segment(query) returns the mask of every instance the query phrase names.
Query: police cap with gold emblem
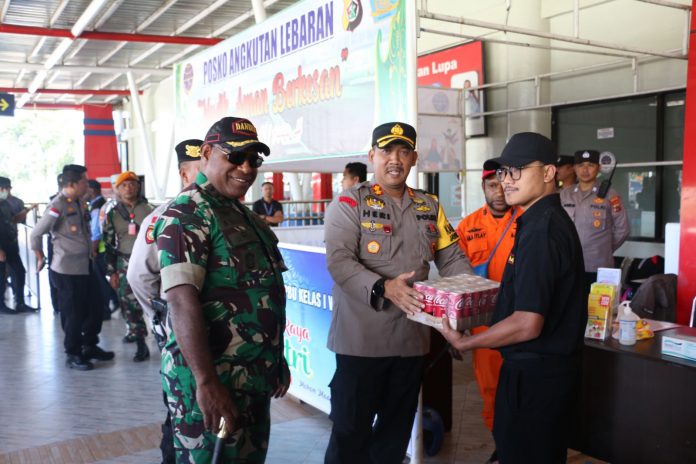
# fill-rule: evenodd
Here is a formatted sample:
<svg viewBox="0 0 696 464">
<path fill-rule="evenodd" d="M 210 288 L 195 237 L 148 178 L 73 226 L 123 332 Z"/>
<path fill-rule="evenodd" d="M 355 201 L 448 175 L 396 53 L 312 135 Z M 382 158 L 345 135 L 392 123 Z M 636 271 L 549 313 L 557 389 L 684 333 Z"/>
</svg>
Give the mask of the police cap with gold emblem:
<svg viewBox="0 0 696 464">
<path fill-rule="evenodd" d="M 400 142 L 415 150 L 416 145 L 416 139 L 417 135 L 414 127 L 406 123 L 400 122 L 389 122 L 376 127 L 373 131 L 372 138 L 372 147 L 384 148 L 388 145 L 394 142 Z"/>
<path fill-rule="evenodd" d="M 204 142 L 198 139 L 189 139 L 183 141 L 176 145 L 175 150 L 177 158 L 179 164 L 186 162 L 193 161 L 199 161 L 201 156 L 200 152 L 200 148 Z"/>
<path fill-rule="evenodd" d="M 600 153 L 596 150 L 580 150 L 575 152 L 574 156 L 575 164 L 580 164 L 586 162 L 594 163 L 595 164 L 599 164 L 599 159 Z"/>
<path fill-rule="evenodd" d="M 219 144 L 225 146 L 233 151 L 242 151 L 251 148 L 257 149 L 259 153 L 262 153 L 267 156 L 270 154 L 270 148 L 265 144 L 259 141 L 257 131 L 254 125 L 247 119 L 235 117 L 225 117 L 213 124 L 207 132 L 204 143 L 209 144 Z"/>
</svg>

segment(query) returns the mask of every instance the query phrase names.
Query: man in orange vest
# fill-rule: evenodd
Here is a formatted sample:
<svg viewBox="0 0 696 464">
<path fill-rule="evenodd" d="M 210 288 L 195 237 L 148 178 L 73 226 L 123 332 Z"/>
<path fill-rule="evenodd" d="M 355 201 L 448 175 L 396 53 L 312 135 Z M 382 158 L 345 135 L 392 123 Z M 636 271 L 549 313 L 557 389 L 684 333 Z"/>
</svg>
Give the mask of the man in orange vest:
<svg viewBox="0 0 696 464">
<path fill-rule="evenodd" d="M 476 273 L 486 278 L 500 282 L 508 257 L 513 246 L 516 227 L 516 220 L 520 213 L 519 209 L 506 204 L 502 185 L 495 175 L 499 165 L 490 159 L 483 164 L 482 187 L 486 204 L 462 220 L 456 229 L 460 238 L 459 245 L 470 260 Z M 473 369 L 483 401 L 482 417 L 488 429 L 492 431 L 493 425 L 495 398 L 502 358 L 498 350 L 484 349 L 474 349 L 473 354 Z M 485 325 L 472 329 L 472 334 L 480 333 L 488 329 Z M 495 450 L 488 462 L 492 463 L 498 461 Z"/>
</svg>

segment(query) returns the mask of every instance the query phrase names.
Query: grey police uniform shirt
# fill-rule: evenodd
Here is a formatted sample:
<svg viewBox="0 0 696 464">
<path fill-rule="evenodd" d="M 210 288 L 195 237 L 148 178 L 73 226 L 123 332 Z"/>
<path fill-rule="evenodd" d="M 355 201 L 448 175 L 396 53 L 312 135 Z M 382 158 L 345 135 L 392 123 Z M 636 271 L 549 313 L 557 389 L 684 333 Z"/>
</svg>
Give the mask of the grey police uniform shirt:
<svg viewBox="0 0 696 464">
<path fill-rule="evenodd" d="M 50 269 L 57 273 L 69 275 L 89 275 L 90 271 L 91 236 L 88 212 L 79 201 L 67 198 L 62 191 L 49 203 L 43 215 L 31 232 L 30 239 L 32 250 L 42 250 L 43 246 L 42 240 L 43 234 L 52 233 L 53 257 L 50 263 Z"/>
<path fill-rule="evenodd" d="M 427 279 L 430 267 L 429 261 L 434 261 L 442 277 L 473 272 L 468 260 L 459 247 L 457 233 L 448 222 L 436 198 L 421 191 L 407 188 L 401 202 L 388 196 L 378 184 L 366 182 L 340 194 L 328 207 L 325 218 L 325 242 L 328 269 L 335 283 L 333 290 L 333 310 L 327 345 L 330 350 L 338 354 L 368 357 L 417 356 L 428 354 L 431 328 L 406 318 L 406 314 L 393 304 L 385 304 L 383 311 L 376 311 L 370 304 L 373 285 L 382 277 L 392 279 L 405 272 L 416 271 L 410 282 Z"/>
<path fill-rule="evenodd" d="M 141 226 L 133 246 L 127 272 L 127 280 L 137 300 L 147 316 L 146 320 L 150 320 L 154 314 L 150 300 L 157 297 L 164 298 L 164 293 L 161 292 L 161 284 L 160 269 L 157 246 L 152 234 L 155 222 L 167 208 L 170 203 L 168 202 L 159 206 L 143 219 Z"/>
<path fill-rule="evenodd" d="M 627 214 L 620 197 L 614 189 L 609 189 L 604 199 L 597 198 L 597 193 L 600 183 L 596 183 L 593 188 L 585 192 L 580 189 L 578 184 L 564 189 L 560 192 L 561 204 L 575 224 L 582 246 L 586 272 L 597 272 L 598 267 L 614 267 L 613 253 L 622 245 L 629 235 L 630 227 Z"/>
</svg>

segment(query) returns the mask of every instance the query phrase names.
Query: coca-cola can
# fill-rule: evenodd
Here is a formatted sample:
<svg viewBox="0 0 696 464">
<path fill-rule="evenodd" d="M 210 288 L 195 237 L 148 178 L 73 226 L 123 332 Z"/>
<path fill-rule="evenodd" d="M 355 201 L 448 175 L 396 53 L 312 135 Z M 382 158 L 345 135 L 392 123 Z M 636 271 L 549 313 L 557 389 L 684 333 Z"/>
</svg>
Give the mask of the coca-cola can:
<svg viewBox="0 0 696 464">
<path fill-rule="evenodd" d="M 432 313 L 431 313 L 434 317 L 441 318 L 442 316 L 447 314 L 447 310 L 449 303 L 449 294 L 446 290 L 436 289 L 433 299 L 432 308 Z"/>
</svg>

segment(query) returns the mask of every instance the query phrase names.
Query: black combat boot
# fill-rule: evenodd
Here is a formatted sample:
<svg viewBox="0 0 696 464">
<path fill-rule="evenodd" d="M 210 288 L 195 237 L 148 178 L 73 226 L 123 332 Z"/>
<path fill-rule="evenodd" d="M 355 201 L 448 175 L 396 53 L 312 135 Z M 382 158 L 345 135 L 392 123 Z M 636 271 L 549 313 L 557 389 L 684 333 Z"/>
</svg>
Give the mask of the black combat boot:
<svg viewBox="0 0 696 464">
<path fill-rule="evenodd" d="M 93 364 L 81 356 L 79 355 L 67 355 L 66 366 L 70 368 L 83 371 L 92 370 L 93 368 Z"/>
<path fill-rule="evenodd" d="M 95 345 L 90 346 L 82 346 L 82 352 L 83 358 L 87 360 L 95 360 L 106 361 L 114 359 L 114 351 L 106 351 Z"/>
<path fill-rule="evenodd" d="M 137 350 L 133 359 L 134 362 L 141 362 L 149 359 L 150 355 L 149 350 L 145 341 L 143 337 L 136 338 L 137 346 Z"/>
<path fill-rule="evenodd" d="M 23 299 L 22 300 L 18 300 L 15 306 L 15 311 L 18 312 L 36 312 L 40 310 L 37 308 L 32 307 L 26 304 Z"/>
</svg>

